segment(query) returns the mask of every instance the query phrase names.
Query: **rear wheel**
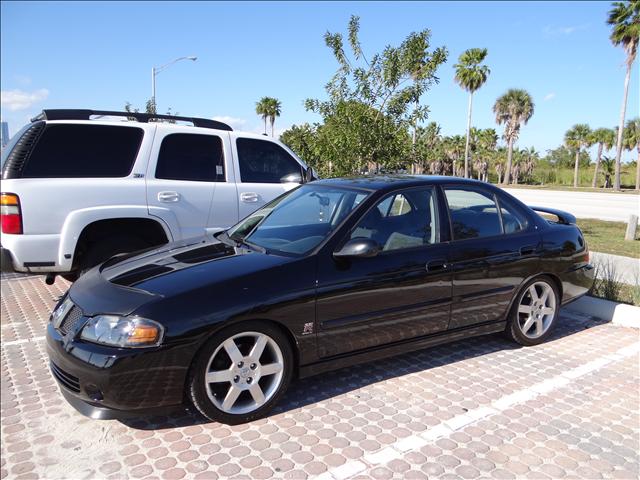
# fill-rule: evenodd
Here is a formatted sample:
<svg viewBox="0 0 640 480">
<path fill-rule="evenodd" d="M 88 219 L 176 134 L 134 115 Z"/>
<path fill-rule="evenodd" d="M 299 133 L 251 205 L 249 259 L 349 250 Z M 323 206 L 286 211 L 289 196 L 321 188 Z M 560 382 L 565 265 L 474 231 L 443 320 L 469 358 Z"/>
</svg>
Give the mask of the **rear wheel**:
<svg viewBox="0 0 640 480">
<path fill-rule="evenodd" d="M 188 394 L 194 406 L 208 419 L 230 424 L 244 423 L 261 417 L 270 410 L 284 393 L 290 382 L 293 368 L 292 351 L 287 339 L 279 329 L 272 325 L 260 322 L 247 322 L 226 329 L 215 335 L 197 356 L 191 369 L 188 385 Z"/>
<path fill-rule="evenodd" d="M 556 322 L 560 305 L 558 288 L 552 280 L 546 277 L 539 277 L 527 283 L 520 291 L 513 306 L 507 328 L 508 335 L 516 342 L 527 346 L 540 344 L 548 338 Z"/>
</svg>

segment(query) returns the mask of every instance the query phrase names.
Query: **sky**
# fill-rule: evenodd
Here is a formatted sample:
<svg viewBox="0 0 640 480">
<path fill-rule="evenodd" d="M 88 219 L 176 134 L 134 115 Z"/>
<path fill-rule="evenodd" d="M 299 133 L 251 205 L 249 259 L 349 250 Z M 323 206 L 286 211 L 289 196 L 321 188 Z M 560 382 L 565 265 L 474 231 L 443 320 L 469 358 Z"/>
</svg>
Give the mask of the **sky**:
<svg viewBox="0 0 640 480">
<path fill-rule="evenodd" d="M 278 98 L 282 103 L 282 116 L 276 120 L 276 134 L 295 124 L 318 121 L 318 116 L 304 110 L 305 98 L 326 98 L 324 87 L 338 66 L 323 39 L 325 31 L 345 33 L 351 14 L 360 16 L 361 42 L 368 57 L 390 45 L 399 45 L 409 33 L 427 28 L 432 31 L 432 47 L 447 46 L 450 59 L 436 72 L 441 81 L 422 97 L 421 103 L 430 109 L 429 121 L 438 121 L 445 135 L 465 133 L 468 96 L 454 81 L 454 65 L 462 51 L 474 47 L 488 48 L 486 63 L 492 71 L 486 84 L 474 95 L 473 126 L 503 130 L 496 123 L 491 108 L 496 98 L 510 88 L 525 88 L 535 101 L 535 114 L 521 132 L 518 147 L 534 147 L 541 153 L 561 145 L 565 131 L 577 123 L 588 123 L 592 128 L 616 126 L 619 118 L 625 71 L 623 48 L 612 46 L 606 21 L 611 2 L 139 2 L 1 2 L 0 60 L 1 114 L 12 134 L 43 108 L 83 108 L 122 110 L 126 101 L 142 108 L 151 94 L 151 70 L 181 56 L 195 55 L 198 61 L 179 61 L 156 76 L 158 111 L 171 110 L 183 115 L 223 119 L 239 130 L 262 132 L 262 121 L 255 113 L 255 102 L 264 95 Z M 637 59 L 632 75 L 626 119 L 639 115 L 639 72 Z"/>
</svg>

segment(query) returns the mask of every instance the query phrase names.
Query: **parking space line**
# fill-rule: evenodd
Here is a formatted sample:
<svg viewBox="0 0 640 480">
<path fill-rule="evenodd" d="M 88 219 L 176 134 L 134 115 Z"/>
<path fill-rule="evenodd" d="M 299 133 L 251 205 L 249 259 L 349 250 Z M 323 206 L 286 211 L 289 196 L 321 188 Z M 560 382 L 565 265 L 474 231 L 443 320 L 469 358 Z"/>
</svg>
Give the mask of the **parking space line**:
<svg viewBox="0 0 640 480">
<path fill-rule="evenodd" d="M 409 452 L 423 447 L 455 432 L 471 424 L 501 412 L 517 404 L 525 403 L 540 395 L 560 389 L 575 380 L 611 364 L 640 353 L 640 341 L 618 350 L 614 353 L 596 359 L 554 377 L 500 398 L 495 401 L 489 406 L 480 407 L 454 417 L 421 433 L 404 438 L 375 452 L 365 455 L 362 460 L 351 460 L 340 466 L 328 470 L 322 477 L 327 480 L 345 480 L 374 467 L 388 463 L 405 455 Z"/>
<path fill-rule="evenodd" d="M 3 347 L 18 345 L 26 343 L 29 343 L 42 341 L 47 337 L 43 336 L 39 336 L 37 337 L 33 337 L 28 339 L 24 339 L 12 341 L 4 342 L 2 344 Z"/>
</svg>

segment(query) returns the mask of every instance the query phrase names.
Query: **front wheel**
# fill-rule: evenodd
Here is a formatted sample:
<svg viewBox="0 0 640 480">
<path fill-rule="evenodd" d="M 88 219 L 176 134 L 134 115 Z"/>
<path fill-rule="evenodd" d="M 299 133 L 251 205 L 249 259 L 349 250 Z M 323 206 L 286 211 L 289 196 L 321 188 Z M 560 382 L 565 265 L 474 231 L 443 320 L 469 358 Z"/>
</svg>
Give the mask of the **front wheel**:
<svg viewBox="0 0 640 480">
<path fill-rule="evenodd" d="M 292 350 L 286 337 L 279 329 L 272 325 L 260 322 L 248 322 L 227 328 L 215 335 L 197 356 L 191 369 L 188 386 L 188 394 L 194 406 L 208 419 L 229 424 L 236 424 L 251 421 L 264 415 L 274 406 L 286 390 L 292 375 Z"/>
<path fill-rule="evenodd" d="M 546 277 L 539 277 L 528 282 L 520 291 L 512 308 L 506 331 L 510 337 L 519 344 L 528 346 L 540 344 L 548 338 L 557 319 L 560 303 L 558 288 L 552 280 Z"/>
</svg>

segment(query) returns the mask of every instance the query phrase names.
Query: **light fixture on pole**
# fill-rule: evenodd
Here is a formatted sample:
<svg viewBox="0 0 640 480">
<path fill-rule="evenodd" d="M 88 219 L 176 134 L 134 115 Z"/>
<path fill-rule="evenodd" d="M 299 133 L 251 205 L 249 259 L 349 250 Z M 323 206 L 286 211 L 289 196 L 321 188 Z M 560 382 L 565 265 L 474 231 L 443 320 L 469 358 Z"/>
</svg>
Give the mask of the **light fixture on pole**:
<svg viewBox="0 0 640 480">
<path fill-rule="evenodd" d="M 155 79 L 158 74 L 170 66 L 182 60 L 187 60 L 196 61 L 198 57 L 194 56 L 186 56 L 180 57 L 175 59 L 170 62 L 159 67 L 152 67 L 152 102 L 157 111 L 156 94 L 156 88 Z"/>
</svg>

